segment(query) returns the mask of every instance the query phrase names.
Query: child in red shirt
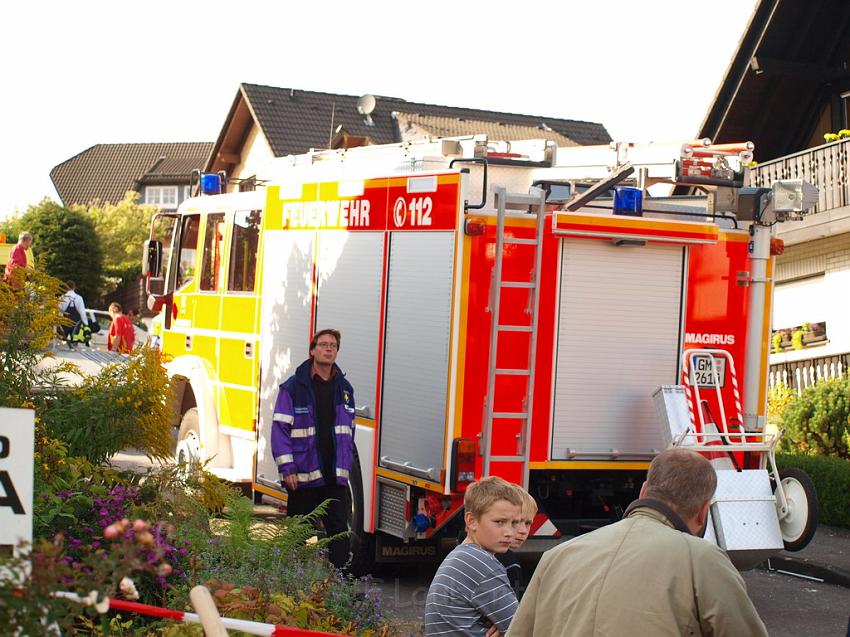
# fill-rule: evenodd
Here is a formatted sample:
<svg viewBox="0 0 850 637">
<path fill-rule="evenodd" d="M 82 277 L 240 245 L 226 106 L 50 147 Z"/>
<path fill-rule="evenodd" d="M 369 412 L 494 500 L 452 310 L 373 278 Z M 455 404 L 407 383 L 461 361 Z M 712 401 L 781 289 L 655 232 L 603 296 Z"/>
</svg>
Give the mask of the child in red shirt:
<svg viewBox="0 0 850 637">
<path fill-rule="evenodd" d="M 128 318 L 122 312 L 121 304 L 113 303 L 109 307 L 109 313 L 113 320 L 108 335 L 108 350 L 120 353 L 128 353 L 132 351 L 135 337 L 134 327 Z"/>
</svg>

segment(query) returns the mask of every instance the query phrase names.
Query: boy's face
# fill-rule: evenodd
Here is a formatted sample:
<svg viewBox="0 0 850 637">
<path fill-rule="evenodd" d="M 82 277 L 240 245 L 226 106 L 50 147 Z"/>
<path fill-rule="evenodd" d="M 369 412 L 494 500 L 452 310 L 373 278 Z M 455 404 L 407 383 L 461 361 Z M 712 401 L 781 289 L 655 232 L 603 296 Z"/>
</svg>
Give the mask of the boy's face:
<svg viewBox="0 0 850 637">
<path fill-rule="evenodd" d="M 515 521 L 514 530 L 515 528 L 515 536 L 511 543 L 511 549 L 519 549 L 526 540 L 530 531 L 533 519 L 533 515 L 529 509 L 524 506 L 521 511 L 521 515 Z"/>
<path fill-rule="evenodd" d="M 515 535 L 514 520 L 520 515 L 520 508 L 505 500 L 498 500 L 477 519 L 470 513 L 466 513 L 465 518 L 469 541 L 476 543 L 484 549 L 494 553 L 505 553 L 510 547 Z"/>
</svg>

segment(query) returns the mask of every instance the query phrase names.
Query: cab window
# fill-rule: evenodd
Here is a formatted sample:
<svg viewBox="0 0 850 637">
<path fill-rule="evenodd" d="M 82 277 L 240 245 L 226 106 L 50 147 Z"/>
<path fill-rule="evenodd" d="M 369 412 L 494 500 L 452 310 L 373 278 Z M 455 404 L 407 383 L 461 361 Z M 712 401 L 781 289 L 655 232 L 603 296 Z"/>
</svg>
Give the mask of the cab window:
<svg viewBox="0 0 850 637">
<path fill-rule="evenodd" d="M 178 252 L 176 284 L 174 289 L 179 289 L 186 286 L 193 280 L 195 272 L 196 257 L 200 219 L 200 215 L 191 215 L 183 218 L 180 236 L 180 244 Z"/>
<path fill-rule="evenodd" d="M 224 214 L 220 213 L 208 214 L 204 238 L 204 243 L 201 267 L 200 290 L 215 291 L 220 288 L 223 264 Z"/>
<path fill-rule="evenodd" d="M 239 211 L 235 213 L 230 251 L 230 266 L 228 278 L 228 291 L 253 291 L 255 286 L 256 267 L 261 217 L 261 210 Z"/>
</svg>

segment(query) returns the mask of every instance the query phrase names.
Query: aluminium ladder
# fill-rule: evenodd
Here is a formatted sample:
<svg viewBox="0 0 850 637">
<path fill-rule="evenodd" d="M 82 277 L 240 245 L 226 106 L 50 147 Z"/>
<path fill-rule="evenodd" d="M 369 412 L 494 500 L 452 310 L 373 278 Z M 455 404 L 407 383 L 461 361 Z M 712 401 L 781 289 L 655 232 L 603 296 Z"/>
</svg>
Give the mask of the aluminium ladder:
<svg viewBox="0 0 850 637">
<path fill-rule="evenodd" d="M 546 195 L 542 189 L 531 188 L 529 193 L 508 193 L 504 188 L 498 187 L 493 190 L 497 211 L 496 244 L 491 292 L 491 305 L 492 319 L 485 413 L 481 445 L 484 475 L 490 475 L 491 462 L 522 462 L 522 485 L 527 488 L 529 471 L 529 454 L 538 322 L 540 274 L 541 269 Z M 498 367 L 498 354 L 501 335 L 507 332 L 521 332 L 529 334 L 528 364 L 526 368 L 512 369 Z M 504 247 L 511 244 L 530 245 L 535 248 L 530 280 L 522 281 L 508 281 L 503 279 Z M 526 392 L 521 412 L 495 411 L 496 379 L 500 376 L 527 376 Z M 529 289 L 530 297 L 528 309 L 531 316 L 531 325 L 500 323 L 500 315 L 502 291 L 511 288 Z M 517 437 L 517 454 L 492 456 L 492 442 L 494 430 L 500 421 L 510 419 L 523 421 Z M 505 221 L 508 210 L 522 210 L 528 213 L 533 209 L 535 214 L 535 238 L 505 237 Z"/>
</svg>

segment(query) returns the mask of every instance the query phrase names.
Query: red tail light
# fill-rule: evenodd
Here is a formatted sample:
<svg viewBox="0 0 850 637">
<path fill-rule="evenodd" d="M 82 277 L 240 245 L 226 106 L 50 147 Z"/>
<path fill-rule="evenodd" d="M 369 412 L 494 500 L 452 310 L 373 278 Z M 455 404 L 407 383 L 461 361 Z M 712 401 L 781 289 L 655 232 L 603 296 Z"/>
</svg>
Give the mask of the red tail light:
<svg viewBox="0 0 850 637">
<path fill-rule="evenodd" d="M 469 236 L 480 236 L 484 234 L 486 229 L 486 226 L 484 222 L 473 218 L 465 219 L 464 232 Z"/>
<path fill-rule="evenodd" d="M 450 487 L 453 492 L 464 492 L 470 483 L 474 482 L 475 476 L 475 465 L 477 453 L 477 443 L 475 439 L 467 438 L 457 438 L 453 440 L 452 451 L 452 464 L 453 470 L 450 480 Z"/>
</svg>

